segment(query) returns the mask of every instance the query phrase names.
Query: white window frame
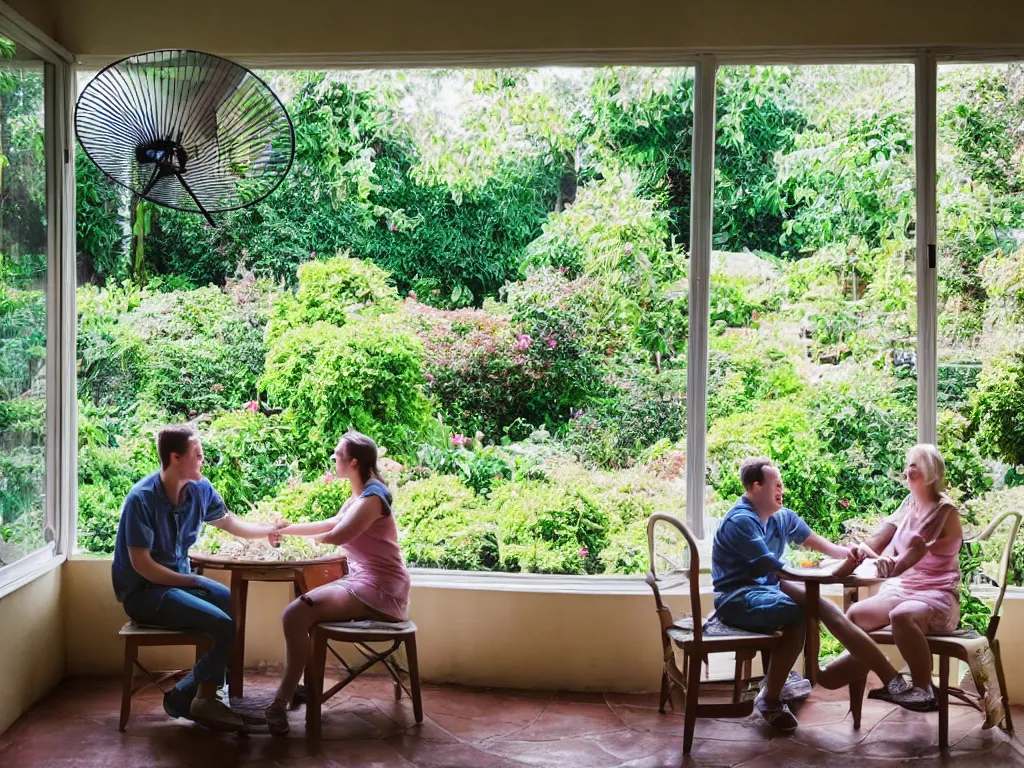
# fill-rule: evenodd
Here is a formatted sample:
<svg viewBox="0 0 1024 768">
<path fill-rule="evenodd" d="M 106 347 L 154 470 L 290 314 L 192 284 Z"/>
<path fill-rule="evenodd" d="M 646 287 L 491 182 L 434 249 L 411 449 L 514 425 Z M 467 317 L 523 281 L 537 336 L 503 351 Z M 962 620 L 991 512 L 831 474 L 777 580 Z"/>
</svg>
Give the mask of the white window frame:
<svg viewBox="0 0 1024 768">
<path fill-rule="evenodd" d="M 1024 60 L 1024 45 L 995 47 L 853 47 L 841 50 L 816 48 L 612 50 L 474 53 L 380 54 L 362 52 L 307 55 L 254 55 L 233 57 L 242 65 L 257 69 L 371 69 L 448 67 L 481 68 L 508 66 L 655 66 L 694 68 L 694 122 L 692 152 L 689 296 L 689 337 L 687 351 L 687 425 L 686 518 L 699 538 L 706 534 L 705 517 L 707 441 L 706 420 L 709 321 L 709 275 L 713 225 L 716 74 L 719 66 L 736 65 L 914 63 L 915 71 L 916 240 L 918 375 L 918 431 L 920 441 L 935 441 L 937 363 L 935 347 L 937 332 L 937 271 L 929 266 L 929 244 L 936 244 L 935 156 L 936 114 L 935 71 L 938 62 Z M 413 579 L 436 587 L 449 579 L 453 585 L 479 584 L 479 588 L 601 592 L 602 588 L 584 589 L 578 577 L 570 588 L 565 576 L 415 569 Z M 64 477 L 66 484 L 60 529 L 65 554 L 73 550 L 76 515 L 75 417 L 76 399 L 73 395 L 66 407 L 70 428 L 65 434 Z M 69 319 L 70 338 L 69 393 L 75 393 L 74 348 L 75 339 L 74 270 L 71 258 Z M 70 237 L 69 255 L 74 253 L 74 190 L 73 155 L 70 170 Z M 98 69 L 112 62 L 112 57 L 90 56 L 76 60 L 83 69 Z M 603 577 L 591 577 L 596 585 Z"/>
<path fill-rule="evenodd" d="M 74 178 L 70 124 L 73 56 L 0 1 L 0 34 L 10 39 L 20 48 L 38 57 L 44 63 L 44 103 L 47 215 L 47 300 L 45 482 L 45 546 L 0 569 L 0 598 L 60 565 L 66 559 L 72 540 L 76 505 L 76 359 Z"/>
</svg>

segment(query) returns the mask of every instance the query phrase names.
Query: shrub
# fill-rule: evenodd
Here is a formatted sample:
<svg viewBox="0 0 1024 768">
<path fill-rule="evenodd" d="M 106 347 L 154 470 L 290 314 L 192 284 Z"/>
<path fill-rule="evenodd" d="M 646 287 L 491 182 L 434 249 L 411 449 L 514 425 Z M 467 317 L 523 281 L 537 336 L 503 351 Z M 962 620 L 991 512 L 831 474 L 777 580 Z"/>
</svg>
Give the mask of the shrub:
<svg viewBox="0 0 1024 768">
<path fill-rule="evenodd" d="M 1019 350 L 1006 355 L 985 360 L 978 381 L 978 387 L 972 398 L 973 418 L 978 428 L 979 443 L 984 453 L 1013 465 L 1024 464 L 1024 351 Z"/>
<path fill-rule="evenodd" d="M 288 408 L 300 445 L 299 465 L 308 471 L 318 469 L 328 448 L 350 427 L 367 434 L 397 457 L 411 457 L 431 427 L 431 407 L 423 391 L 423 346 L 414 336 L 367 321 L 347 324 L 342 328 L 320 323 L 287 332 L 275 341 L 268 352 L 263 383 L 272 402 Z"/>
<path fill-rule="evenodd" d="M 298 268 L 298 288 L 296 294 L 282 293 L 275 300 L 271 320 L 267 330 L 267 338 L 271 343 L 283 332 L 300 326 L 323 322 L 338 326 L 344 325 L 354 313 L 366 314 L 366 310 L 371 307 L 378 311 L 392 311 L 397 305 L 397 297 L 386 272 L 370 263 L 344 255 L 340 255 L 330 259 L 309 261 Z"/>
<path fill-rule="evenodd" d="M 608 377 L 608 393 L 592 405 L 575 411 L 566 431 L 566 441 L 583 460 L 604 467 L 628 467 L 641 460 L 646 449 L 661 440 L 675 442 L 685 437 L 685 399 L 686 371 L 671 370 L 658 374 L 644 367 Z"/>
<path fill-rule="evenodd" d="M 739 411 L 748 411 L 759 401 L 786 397 L 801 391 L 805 386 L 792 361 L 785 351 L 780 348 L 761 343 L 755 338 L 728 333 L 711 337 L 709 351 L 707 417 L 710 423 Z"/>
</svg>

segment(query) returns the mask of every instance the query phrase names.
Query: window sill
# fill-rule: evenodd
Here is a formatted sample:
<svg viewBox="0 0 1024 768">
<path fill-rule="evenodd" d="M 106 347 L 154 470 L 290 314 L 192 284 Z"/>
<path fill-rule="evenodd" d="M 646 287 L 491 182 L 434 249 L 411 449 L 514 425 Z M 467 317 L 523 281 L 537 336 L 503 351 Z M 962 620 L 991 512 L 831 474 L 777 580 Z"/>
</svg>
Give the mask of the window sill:
<svg viewBox="0 0 1024 768">
<path fill-rule="evenodd" d="M 56 553 L 52 545 L 26 556 L 15 562 L 0 569 L 0 599 L 1 599 L 58 567 L 67 559 L 65 555 Z"/>
</svg>

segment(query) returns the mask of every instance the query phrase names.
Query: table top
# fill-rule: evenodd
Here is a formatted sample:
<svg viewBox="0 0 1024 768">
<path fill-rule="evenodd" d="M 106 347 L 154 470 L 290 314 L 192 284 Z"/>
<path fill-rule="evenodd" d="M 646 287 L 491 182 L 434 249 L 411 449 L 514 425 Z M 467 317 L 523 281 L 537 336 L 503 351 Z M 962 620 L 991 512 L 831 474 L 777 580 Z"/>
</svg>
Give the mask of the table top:
<svg viewBox="0 0 1024 768">
<path fill-rule="evenodd" d="M 852 587 L 859 586 L 867 586 L 885 581 L 877 575 L 874 560 L 866 560 L 859 565 L 852 574 L 843 578 L 836 578 L 832 572 L 838 567 L 841 561 L 837 560 L 825 560 L 815 567 L 790 567 L 784 568 L 782 573 L 792 575 L 796 580 L 821 584 L 841 584 Z"/>
<path fill-rule="evenodd" d="M 320 558 L 307 560 L 249 560 L 201 554 L 191 554 L 190 559 L 193 564 L 204 568 L 228 570 L 247 570 L 251 569 L 266 570 L 290 570 L 341 563 L 347 561 L 347 555 L 343 552 L 337 552 Z"/>
</svg>

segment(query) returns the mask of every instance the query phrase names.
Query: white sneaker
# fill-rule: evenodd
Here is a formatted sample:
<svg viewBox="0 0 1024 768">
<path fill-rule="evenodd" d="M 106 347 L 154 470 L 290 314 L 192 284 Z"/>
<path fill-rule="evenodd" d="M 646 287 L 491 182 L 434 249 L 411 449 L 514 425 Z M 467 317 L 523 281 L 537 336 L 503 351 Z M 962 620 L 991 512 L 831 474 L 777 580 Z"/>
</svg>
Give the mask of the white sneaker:
<svg viewBox="0 0 1024 768">
<path fill-rule="evenodd" d="M 788 734 L 792 733 L 798 728 L 798 721 L 786 703 L 780 702 L 774 705 L 768 703 L 762 690 L 755 699 L 754 708 L 761 719 L 779 731 Z"/>
<path fill-rule="evenodd" d="M 198 722 L 209 727 L 221 730 L 240 730 L 243 726 L 242 718 L 232 710 L 218 698 L 204 698 L 196 696 L 190 704 L 190 714 Z"/>
<path fill-rule="evenodd" d="M 780 694 L 780 701 L 784 703 L 791 703 L 804 701 L 809 697 L 812 691 L 812 683 L 807 679 L 802 677 L 797 673 L 791 670 Z M 764 690 L 766 680 L 762 679 L 760 686 L 760 692 Z"/>
</svg>

